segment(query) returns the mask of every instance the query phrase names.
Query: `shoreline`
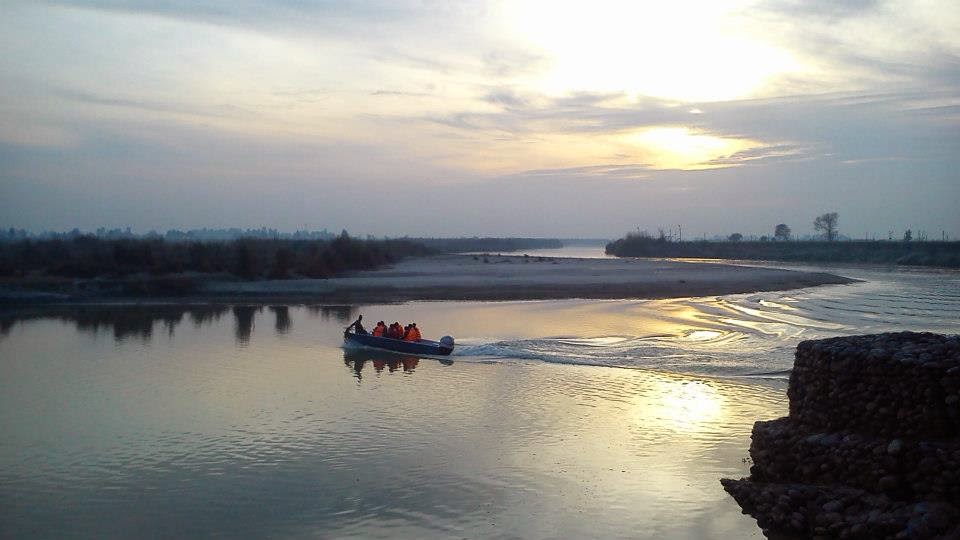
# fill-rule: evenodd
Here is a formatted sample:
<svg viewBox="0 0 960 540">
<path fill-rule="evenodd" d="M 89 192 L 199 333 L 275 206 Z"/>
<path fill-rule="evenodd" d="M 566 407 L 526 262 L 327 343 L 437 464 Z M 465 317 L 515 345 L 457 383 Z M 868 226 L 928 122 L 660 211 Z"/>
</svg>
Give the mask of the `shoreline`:
<svg viewBox="0 0 960 540">
<path fill-rule="evenodd" d="M 856 240 L 830 241 L 820 240 L 766 241 L 712 241 L 698 240 L 682 242 L 663 241 L 648 237 L 629 235 L 607 244 L 605 251 L 611 255 L 626 257 L 689 257 L 698 258 L 765 260 L 805 264 L 830 263 L 868 263 L 955 269 L 960 268 L 960 241 L 928 241 Z"/>
<path fill-rule="evenodd" d="M 858 280 L 827 273 L 714 263 L 642 259 L 592 259 L 503 255 L 441 255 L 409 259 L 382 269 L 359 272 L 336 278 L 245 281 L 229 280 L 211 280 L 200 283 L 197 290 L 184 295 L 138 296 L 92 293 L 88 290 L 60 293 L 0 290 L 0 304 L 10 308 L 48 305 L 193 304 L 251 303 L 320 303 L 342 304 L 396 303 L 410 301 L 502 301 L 580 299 L 658 299 L 706 296 L 797 289 L 816 286 L 850 284 Z"/>
</svg>

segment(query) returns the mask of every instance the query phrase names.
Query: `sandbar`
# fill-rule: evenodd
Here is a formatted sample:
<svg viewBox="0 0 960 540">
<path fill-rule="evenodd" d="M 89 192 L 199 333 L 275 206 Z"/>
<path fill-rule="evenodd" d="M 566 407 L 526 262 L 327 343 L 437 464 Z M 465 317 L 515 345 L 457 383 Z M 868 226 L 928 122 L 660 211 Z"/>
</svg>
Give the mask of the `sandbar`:
<svg viewBox="0 0 960 540">
<path fill-rule="evenodd" d="M 821 272 L 805 272 L 771 268 L 655 259 L 611 259 L 505 256 L 444 255 L 410 259 L 382 269 L 360 272 L 339 278 L 247 281 L 213 281 L 205 284 L 199 292 L 199 296 L 260 302 L 281 301 L 321 301 L 351 303 L 380 303 L 419 300 L 533 300 L 579 298 L 588 299 L 650 299 L 705 296 L 803 288 L 815 286 L 849 284 L 858 280 Z"/>
</svg>

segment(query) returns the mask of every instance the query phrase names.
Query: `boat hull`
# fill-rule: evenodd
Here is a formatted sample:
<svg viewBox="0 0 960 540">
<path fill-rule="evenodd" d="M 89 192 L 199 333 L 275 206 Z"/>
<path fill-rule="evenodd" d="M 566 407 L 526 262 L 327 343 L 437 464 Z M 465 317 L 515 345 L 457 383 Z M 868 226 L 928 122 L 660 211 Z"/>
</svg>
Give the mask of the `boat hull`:
<svg viewBox="0 0 960 540">
<path fill-rule="evenodd" d="M 441 346 L 439 342 L 428 340 L 410 341 L 406 341 L 383 337 L 373 336 L 369 334 L 358 334 L 346 332 L 344 335 L 345 342 L 363 346 L 377 348 L 399 353 L 419 355 L 436 355 L 445 356 L 450 355 L 453 349 Z"/>
</svg>

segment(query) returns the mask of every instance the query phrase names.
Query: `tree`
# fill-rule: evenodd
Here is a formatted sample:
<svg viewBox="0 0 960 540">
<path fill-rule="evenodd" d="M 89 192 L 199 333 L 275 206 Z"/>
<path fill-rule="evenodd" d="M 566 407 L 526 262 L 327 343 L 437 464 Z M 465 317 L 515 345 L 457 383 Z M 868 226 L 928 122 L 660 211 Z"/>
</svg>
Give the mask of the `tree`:
<svg viewBox="0 0 960 540">
<path fill-rule="evenodd" d="M 259 266 L 253 242 L 247 239 L 241 239 L 236 242 L 235 247 L 235 265 L 234 274 L 245 279 L 253 279 L 259 276 Z"/>
<path fill-rule="evenodd" d="M 907 229 L 904 234 L 903 241 L 906 242 L 910 242 L 912 239 L 912 231 L 911 229 Z"/>
<path fill-rule="evenodd" d="M 743 235 L 740 233 L 734 233 L 730 235 L 729 234 L 728 240 L 731 242 L 739 242 L 743 239 Z"/>
<path fill-rule="evenodd" d="M 775 240 L 788 241 L 791 235 L 791 231 L 790 227 L 783 223 L 776 225 L 775 229 L 774 238 Z"/>
<path fill-rule="evenodd" d="M 293 264 L 294 254 L 292 250 L 284 247 L 277 250 L 274 255 L 274 265 L 270 276 L 277 279 L 285 279 L 289 277 L 290 270 Z"/>
<path fill-rule="evenodd" d="M 822 232 L 827 241 L 835 241 L 838 235 L 837 227 L 838 215 L 835 211 L 818 216 L 813 223 L 815 231 Z"/>
</svg>

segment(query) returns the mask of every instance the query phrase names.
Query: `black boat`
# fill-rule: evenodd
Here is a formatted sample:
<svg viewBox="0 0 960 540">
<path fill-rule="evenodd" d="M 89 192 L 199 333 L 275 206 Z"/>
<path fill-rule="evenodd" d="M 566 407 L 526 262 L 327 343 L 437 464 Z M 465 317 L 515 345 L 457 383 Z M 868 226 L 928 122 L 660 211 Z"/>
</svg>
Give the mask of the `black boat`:
<svg viewBox="0 0 960 540">
<path fill-rule="evenodd" d="M 433 355 L 446 356 L 451 354 L 454 348 L 454 339 L 450 336 L 445 336 L 438 341 L 427 340 L 423 339 L 416 341 L 407 341 L 384 337 L 374 336 L 370 334 L 360 334 L 344 331 L 344 343 L 387 350 L 393 352 L 417 355 Z"/>
</svg>

